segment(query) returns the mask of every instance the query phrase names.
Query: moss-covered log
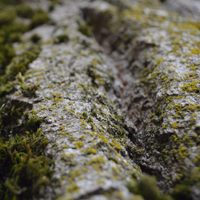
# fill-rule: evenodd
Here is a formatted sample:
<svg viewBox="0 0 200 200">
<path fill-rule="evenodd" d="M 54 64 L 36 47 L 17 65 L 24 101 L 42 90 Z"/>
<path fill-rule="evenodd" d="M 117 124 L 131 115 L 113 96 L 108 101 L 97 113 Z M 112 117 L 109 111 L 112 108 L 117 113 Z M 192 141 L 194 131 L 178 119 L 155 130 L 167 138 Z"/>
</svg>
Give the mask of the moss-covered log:
<svg viewBox="0 0 200 200">
<path fill-rule="evenodd" d="M 185 17 L 170 12 L 163 8 L 161 2 L 157 0 L 122 0 L 92 1 L 72 0 L 61 1 L 43 1 L 37 4 L 49 13 L 48 15 L 40 9 L 34 8 L 33 4 L 15 6 L 13 17 L 18 16 L 16 20 L 27 18 L 29 33 L 20 32 L 20 40 L 14 41 L 9 46 L 14 53 L 7 59 L 2 59 L 1 65 L 2 69 L 0 80 L 2 80 L 1 92 L 2 98 L 0 113 L 1 155 L 5 165 L 0 167 L 6 172 L 4 177 L 0 181 L 2 198 L 25 199 L 86 199 L 90 200 L 101 199 L 160 200 L 199 199 L 199 189 L 200 176 L 199 160 L 200 150 L 199 123 L 200 109 L 199 100 L 200 30 L 199 21 L 193 18 Z M 5 19 L 12 23 L 14 19 L 0 15 L 0 21 L 4 25 Z M 35 47 L 36 51 L 30 53 L 30 47 Z M 158 182 L 153 178 L 143 174 L 154 175 Z M 26 170 L 26 180 L 22 174 Z M 10 144 L 17 143 L 15 148 Z M 11 169 L 14 164 L 14 173 Z M 10 123 L 7 122 L 11 115 Z M 52 164 L 49 159 L 53 160 Z"/>
</svg>

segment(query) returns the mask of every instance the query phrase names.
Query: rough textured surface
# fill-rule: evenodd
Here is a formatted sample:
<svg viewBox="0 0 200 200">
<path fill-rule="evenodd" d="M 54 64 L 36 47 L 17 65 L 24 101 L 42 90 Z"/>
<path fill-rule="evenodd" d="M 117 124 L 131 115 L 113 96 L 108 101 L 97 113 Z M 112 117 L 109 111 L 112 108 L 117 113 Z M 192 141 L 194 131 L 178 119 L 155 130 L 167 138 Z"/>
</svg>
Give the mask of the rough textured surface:
<svg viewBox="0 0 200 200">
<path fill-rule="evenodd" d="M 23 82 L 23 86 L 15 84 L 15 92 L 5 97 L 13 102 L 20 102 L 33 108 L 28 115 L 32 114 L 43 119 L 40 127 L 43 131 L 43 135 L 48 138 L 49 142 L 44 154 L 54 159 L 55 165 L 51 184 L 39 191 L 42 195 L 41 199 L 89 199 L 93 200 L 122 199 L 147 200 L 150 196 L 144 194 L 146 185 L 142 187 L 142 182 L 138 183 L 140 192 L 135 189 L 142 173 L 156 176 L 161 191 L 165 193 L 172 193 L 173 199 L 191 199 L 198 200 L 200 196 L 200 151 L 199 147 L 200 113 L 199 95 L 200 38 L 200 28 L 198 18 L 183 17 L 165 10 L 160 2 L 156 0 L 135 0 L 134 3 L 130 0 L 85 1 L 79 0 L 65 0 L 61 5 L 57 4 L 49 14 L 51 23 L 37 27 L 24 35 L 24 42 L 34 34 L 38 34 L 42 37 L 41 51 L 38 57 L 29 65 L 29 69 L 24 76 L 16 77 Z M 18 54 L 23 50 L 24 44 L 22 43 L 15 46 Z M 47 4 L 45 0 L 38 4 L 47 10 Z M 169 197 L 159 197 L 155 195 L 154 199 L 172 199 Z M 129 181 L 130 187 L 126 187 Z M 92 38 L 92 28 L 94 33 Z"/>
<path fill-rule="evenodd" d="M 192 199 L 199 199 L 199 146 L 198 120 L 199 110 L 199 76 L 200 54 L 199 47 L 200 43 L 199 22 L 191 18 L 184 18 L 160 8 L 158 1 L 135 1 L 132 5 L 124 3 L 124 9 L 116 15 L 113 11 L 113 20 L 108 23 L 106 35 L 100 34 L 110 43 L 111 55 L 115 60 L 119 71 L 119 75 L 124 85 L 121 96 L 123 108 L 127 110 L 126 119 L 132 121 L 137 128 L 136 134 L 131 135 L 133 144 L 140 144 L 141 154 L 137 159 L 136 163 L 140 165 L 142 171 L 157 176 L 159 186 L 165 191 L 169 191 L 176 184 L 182 182 L 183 185 L 178 187 L 188 188 L 187 191 L 192 191 Z M 90 13 L 91 18 L 85 17 L 88 22 L 95 25 L 94 16 L 99 12 L 103 12 L 95 4 L 86 6 L 84 9 L 85 14 Z M 111 1 L 112 4 L 117 5 L 119 1 Z M 135 157 L 132 150 L 129 156 Z"/>
</svg>

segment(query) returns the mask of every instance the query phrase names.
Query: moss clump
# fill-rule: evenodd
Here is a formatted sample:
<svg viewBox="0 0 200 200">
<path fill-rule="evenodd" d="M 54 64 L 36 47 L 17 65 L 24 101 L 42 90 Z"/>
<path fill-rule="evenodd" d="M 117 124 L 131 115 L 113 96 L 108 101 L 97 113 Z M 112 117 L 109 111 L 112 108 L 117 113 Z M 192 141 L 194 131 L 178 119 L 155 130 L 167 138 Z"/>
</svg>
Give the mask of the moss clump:
<svg viewBox="0 0 200 200">
<path fill-rule="evenodd" d="M 41 36 L 37 34 L 33 34 L 30 39 L 33 43 L 37 43 L 42 40 Z"/>
<path fill-rule="evenodd" d="M 36 59 L 39 54 L 40 50 L 38 47 L 33 46 L 33 48 L 29 50 L 26 51 L 20 55 L 14 58 L 13 59 L 11 63 L 6 67 L 4 75 L 0 77 L 0 96 L 4 95 L 4 94 L 12 91 L 13 89 L 14 84 L 16 84 L 15 78 L 18 73 L 24 74 L 28 68 L 28 66 L 32 61 Z"/>
<path fill-rule="evenodd" d="M 154 177 L 146 176 L 142 176 L 138 182 L 134 181 L 132 182 L 134 183 L 129 182 L 127 186 L 130 192 L 141 195 L 145 200 L 151 200 L 149 199 L 156 200 L 173 200 L 170 196 L 166 195 L 162 195 L 160 192 L 160 191 L 156 185 L 156 179 Z"/>
<path fill-rule="evenodd" d="M 54 40 L 55 45 L 56 44 L 65 43 L 69 41 L 69 36 L 65 34 L 61 34 L 63 35 L 58 35 Z"/>
<path fill-rule="evenodd" d="M 31 23 L 30 28 L 32 29 L 44 24 L 48 22 L 49 21 L 49 17 L 47 13 L 40 9 L 39 11 L 38 9 L 38 11 L 34 13 L 33 17 L 31 19 Z"/>
<path fill-rule="evenodd" d="M 24 18 L 28 18 L 28 19 L 32 18 L 32 17 L 34 13 L 34 11 L 30 6 L 23 4 L 16 6 L 16 11 L 18 16 Z"/>
<path fill-rule="evenodd" d="M 38 47 L 33 48 L 19 56 L 18 56 L 13 60 L 15 56 L 15 51 L 13 47 L 13 43 L 21 41 L 21 35 L 31 28 L 28 26 L 35 27 L 39 24 L 44 23 L 48 16 L 42 9 L 38 9 L 34 10 L 30 7 L 26 5 L 22 4 L 21 5 L 6 7 L 2 7 L 0 14 L 0 96 L 12 90 L 13 83 L 10 82 L 14 80 L 15 77 L 20 71 L 23 75 L 28 68 L 28 64 L 36 58 L 38 54 Z M 25 24 L 18 20 L 17 16 L 27 18 L 31 18 L 31 25 Z M 37 43 L 39 41 L 38 37 L 32 38 L 33 42 Z M 35 55 L 33 59 L 31 58 L 30 54 Z M 15 1 L 9 3 L 15 4 Z M 39 18 L 39 22 L 36 22 L 38 18 Z M 35 50 L 35 49 L 37 49 L 37 54 Z"/>
<path fill-rule="evenodd" d="M 84 119 L 87 119 L 88 117 L 87 112 L 84 112 L 82 115 Z"/>
<path fill-rule="evenodd" d="M 35 84 L 31 85 L 31 84 L 27 85 L 23 85 L 20 87 L 20 91 L 21 90 L 23 95 L 27 97 L 36 97 L 36 90 L 40 89 L 39 88 L 39 85 Z"/>
<path fill-rule="evenodd" d="M 82 24 L 84 25 L 80 25 L 78 29 L 79 31 L 80 32 L 84 35 L 88 37 L 92 37 L 93 33 L 93 30 L 91 26 L 90 26 L 86 23 Z"/>
<path fill-rule="evenodd" d="M 20 42 L 21 40 L 21 33 L 11 33 L 9 37 L 9 38 L 8 42 L 11 43 Z"/>
<path fill-rule="evenodd" d="M 32 114 L 31 116 L 30 114 L 30 117 L 28 121 L 27 120 L 25 124 L 27 129 L 29 132 L 35 132 L 39 127 L 42 121 L 42 119 L 37 117 L 36 116 Z"/>
<path fill-rule="evenodd" d="M 9 10 L 1 10 L 0 15 L 0 28 L 4 25 L 10 24 L 14 21 L 16 17 L 16 12 L 15 14 L 14 10 L 10 10 L 10 13 Z"/>
<path fill-rule="evenodd" d="M 192 200 L 191 193 L 191 187 L 187 185 L 179 184 L 180 185 L 176 185 L 171 194 L 176 200 Z"/>
<path fill-rule="evenodd" d="M 51 163 L 50 159 L 46 158 L 42 155 L 43 150 L 46 145 L 48 140 L 42 136 L 42 132 L 39 128 L 36 133 L 32 135 L 27 132 L 27 136 L 20 136 L 16 135 L 14 138 L 10 138 L 9 140 L 5 142 L 0 138 L 0 167 L 1 171 L 0 186 L 1 190 L 0 195 L 1 199 L 10 199 L 14 198 L 25 199 L 30 199 L 33 195 L 36 196 L 40 188 L 45 186 L 50 183 L 49 179 L 52 171 L 50 167 L 52 163 Z"/>
<path fill-rule="evenodd" d="M 42 132 L 39 128 L 42 120 L 33 115 L 28 118 L 28 113 L 21 114 L 27 109 L 27 105 L 22 105 L 20 103 L 13 105 L 14 102 L 9 104 L 1 101 L 0 116 L 0 132 L 2 133 L 0 137 L 0 199 L 31 199 L 39 195 L 39 189 L 49 184 L 52 172 L 53 162 L 48 158 L 43 155 L 44 149 L 49 141 L 44 137 Z"/>
<path fill-rule="evenodd" d="M 15 55 L 15 52 L 13 48 L 11 48 L 13 47 L 7 44 L 5 45 L 1 44 L 3 45 L 0 44 L 0 53 L 1 51 L 0 56 L 0 75 L 2 75 L 4 73 L 5 67 Z"/>
</svg>

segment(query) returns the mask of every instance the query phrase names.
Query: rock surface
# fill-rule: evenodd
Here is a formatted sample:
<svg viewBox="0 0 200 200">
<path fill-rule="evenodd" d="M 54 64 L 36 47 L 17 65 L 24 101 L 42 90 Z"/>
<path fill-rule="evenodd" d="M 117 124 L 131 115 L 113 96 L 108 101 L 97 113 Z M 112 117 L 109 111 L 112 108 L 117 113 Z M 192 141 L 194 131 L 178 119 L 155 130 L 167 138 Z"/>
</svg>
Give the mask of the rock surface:
<svg viewBox="0 0 200 200">
<path fill-rule="evenodd" d="M 188 199 L 198 200 L 200 196 L 200 134 L 200 106 L 199 102 L 200 94 L 200 69 L 200 28 L 198 14 L 194 18 L 181 16 L 164 9 L 160 1 L 144 0 L 115 0 L 97 1 L 67 0 L 57 4 L 49 14 L 51 23 L 38 27 L 23 35 L 25 41 L 36 33 L 42 37 L 41 51 L 38 57 L 29 65 L 29 69 L 25 75 L 26 79 L 25 85 L 31 87 L 37 84 L 38 86 L 34 96 L 22 91 L 19 85 L 15 85 L 15 92 L 7 95 L 5 99 L 31 106 L 29 114 L 43 119 L 40 127 L 43 131 L 43 135 L 49 140 L 48 145 L 45 150 L 45 156 L 53 158 L 55 164 L 51 183 L 40 190 L 41 197 L 37 199 L 86 199 L 90 200 L 123 199 L 129 200 L 156 199 L 172 199 L 168 196 L 156 195 L 151 198 L 151 189 L 145 197 L 146 185 L 142 187 L 140 182 L 142 173 L 156 176 L 158 185 L 163 193 L 171 193 L 174 199 Z M 47 1 L 41 1 L 37 4 L 47 10 Z M 16 44 L 16 49 L 21 52 L 22 44 Z M 170 8 L 168 1 L 164 3 Z M 141 190 L 137 193 L 137 187 Z"/>
</svg>

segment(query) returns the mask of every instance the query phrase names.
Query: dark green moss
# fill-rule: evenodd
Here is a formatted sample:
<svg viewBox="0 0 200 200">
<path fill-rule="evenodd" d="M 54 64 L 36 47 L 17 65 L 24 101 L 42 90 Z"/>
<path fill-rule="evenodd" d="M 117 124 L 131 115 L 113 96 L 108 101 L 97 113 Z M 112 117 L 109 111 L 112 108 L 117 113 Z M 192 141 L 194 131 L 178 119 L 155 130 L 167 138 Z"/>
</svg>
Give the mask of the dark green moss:
<svg viewBox="0 0 200 200">
<path fill-rule="evenodd" d="M 52 173 L 53 163 L 48 157 L 44 157 L 43 153 L 48 141 L 43 135 L 42 131 L 39 128 L 42 120 L 32 115 L 28 118 L 28 113 L 22 113 L 26 110 L 28 105 L 23 106 L 19 103 L 15 102 L 6 103 L 1 101 L 0 104 L 0 131 L 4 130 L 4 134 L 0 136 L 0 199 L 7 199 L 5 200 L 14 199 L 33 199 L 39 195 L 39 190 L 49 184 Z M 22 119 L 20 123 L 18 119 Z M 14 127 L 18 127 L 17 129 Z"/>
<path fill-rule="evenodd" d="M 33 43 L 38 43 L 38 42 L 42 40 L 40 39 L 42 39 L 40 35 L 36 34 L 33 34 L 30 39 Z"/>
<path fill-rule="evenodd" d="M 20 73 L 23 75 L 26 71 L 28 69 L 28 65 L 34 60 L 36 59 L 39 54 L 40 50 L 37 46 L 33 46 L 32 49 L 26 51 L 20 55 L 14 58 L 13 59 L 11 63 L 6 67 L 4 75 L 0 77 L 0 96 L 4 95 L 4 94 L 9 92 L 13 90 L 14 81 L 17 74 Z"/>
<path fill-rule="evenodd" d="M 30 6 L 23 4 L 16 6 L 16 11 L 18 16 L 24 18 L 30 18 L 28 19 L 32 18 L 32 17 L 34 13 L 34 11 Z"/>
<path fill-rule="evenodd" d="M 15 20 L 16 14 L 13 10 L 8 10 L 10 11 L 6 10 L 1 10 L 0 15 L 0 28 L 4 25 L 11 24 L 11 22 L 13 22 Z"/>
<path fill-rule="evenodd" d="M 65 43 L 69 41 L 69 36 L 65 34 L 61 34 L 63 35 L 59 35 L 54 39 L 54 43 L 58 44 L 61 43 Z"/>
<path fill-rule="evenodd" d="M 39 85 L 35 84 L 31 85 L 31 84 L 27 85 L 21 85 L 20 90 L 21 90 L 23 95 L 27 97 L 36 97 L 36 92 L 35 94 L 36 90 L 40 89 L 39 88 Z"/>
<path fill-rule="evenodd" d="M 160 190 L 159 189 L 156 185 L 156 179 L 153 177 L 147 176 L 144 176 L 140 177 L 139 181 L 133 183 L 129 182 L 127 186 L 130 192 L 141 195 L 145 200 L 173 200 L 170 196 L 161 194 Z"/>
<path fill-rule="evenodd" d="M 92 37 L 93 35 L 93 30 L 91 26 L 90 26 L 86 23 L 84 24 L 79 26 L 78 30 L 84 35 L 88 37 Z"/>
<path fill-rule="evenodd" d="M 10 24 L 9 24 L 2 26 L 1 30 L 0 28 L 0 33 L 1 37 L 0 42 L 1 44 L 5 44 L 7 43 L 11 44 L 15 42 L 19 42 L 21 40 L 17 39 L 13 39 L 16 38 L 21 38 L 19 37 L 29 29 L 28 25 L 22 24 L 24 23 L 18 22 L 17 21 Z"/>
<path fill-rule="evenodd" d="M 23 2 L 23 0 L 1 0 L 0 3 L 4 5 L 15 5 L 19 4 Z"/>
<path fill-rule="evenodd" d="M 28 131 L 31 132 L 35 132 L 39 127 L 42 121 L 42 119 L 41 118 L 37 118 L 36 116 L 32 114 L 27 122 L 25 123 Z"/>
<path fill-rule="evenodd" d="M 191 187 L 187 185 L 179 184 L 180 185 L 176 185 L 172 192 L 173 193 L 171 193 L 174 198 L 174 199 L 179 200 L 192 200 L 191 193 Z"/>
<path fill-rule="evenodd" d="M 84 119 L 87 119 L 88 117 L 87 112 L 84 112 L 82 115 Z"/>
<path fill-rule="evenodd" d="M 31 199 L 35 196 L 37 196 L 40 188 L 45 186 L 50 183 L 49 179 L 51 176 L 52 170 L 50 169 L 51 163 L 50 159 L 44 157 L 42 154 L 44 148 L 48 142 L 48 140 L 42 136 L 42 132 L 39 128 L 36 133 L 32 135 L 27 133 L 27 136 L 20 136 L 16 135 L 15 138 L 10 138 L 7 142 L 3 142 L 0 138 L 0 161 L 1 175 L 0 184 L 3 192 L 0 193 L 1 199 L 10 199 L 14 198 L 21 199 Z"/>
<path fill-rule="evenodd" d="M 8 42 L 11 43 L 20 42 L 21 40 L 21 33 L 11 33 L 9 36 L 9 38 Z"/>
<path fill-rule="evenodd" d="M 31 23 L 30 28 L 32 29 L 44 24 L 48 22 L 49 21 L 49 17 L 48 14 L 41 9 L 40 9 L 36 12 L 35 12 L 31 20 Z"/>
<path fill-rule="evenodd" d="M 0 75 L 3 75 L 5 72 L 6 65 L 8 65 L 11 61 L 14 56 L 15 56 L 15 52 L 12 45 L 15 42 L 20 42 L 21 40 L 21 35 L 26 32 L 29 28 L 27 24 L 26 26 L 24 23 L 18 21 L 17 16 L 15 11 L 15 7 L 9 8 L 9 9 L 5 7 L 4 9 L 3 7 L 0 13 Z"/>
<path fill-rule="evenodd" d="M 0 53 L 1 51 L 0 56 L 0 75 L 4 74 L 4 71 L 7 64 L 9 64 L 9 63 L 14 56 L 15 56 L 15 52 L 13 48 L 11 47 L 13 46 L 7 45 L 1 45 L 0 43 Z"/>
</svg>

